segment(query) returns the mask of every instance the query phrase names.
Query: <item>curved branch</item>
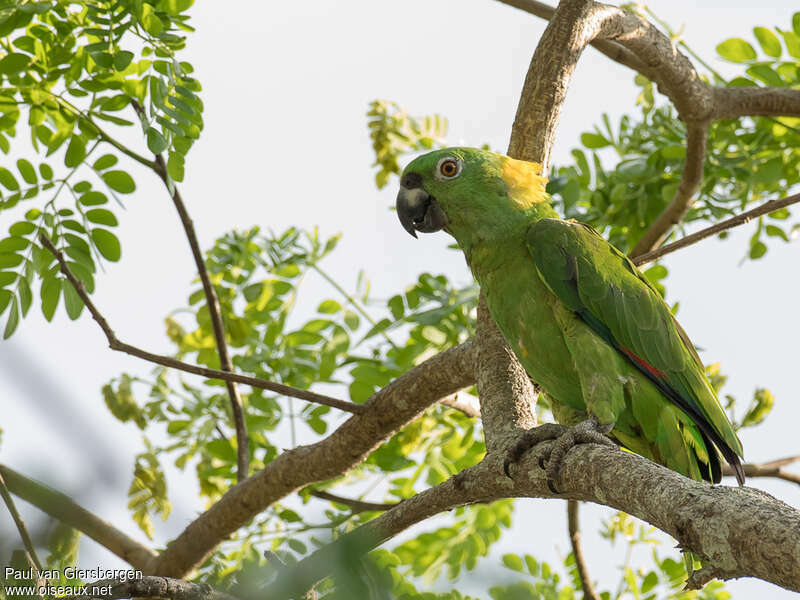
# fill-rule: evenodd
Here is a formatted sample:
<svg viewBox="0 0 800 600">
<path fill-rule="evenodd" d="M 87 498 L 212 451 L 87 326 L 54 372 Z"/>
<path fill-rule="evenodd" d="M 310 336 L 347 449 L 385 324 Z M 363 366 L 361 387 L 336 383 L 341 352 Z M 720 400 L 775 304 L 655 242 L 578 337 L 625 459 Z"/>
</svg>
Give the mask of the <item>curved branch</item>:
<svg viewBox="0 0 800 600">
<path fill-rule="evenodd" d="M 206 584 L 197 584 L 177 579 L 172 579 L 164 577 L 141 576 L 128 579 L 105 579 L 86 584 L 82 588 L 82 594 L 63 597 L 67 600 L 83 600 L 87 598 L 103 600 L 118 600 L 132 598 L 164 598 L 172 600 L 240 600 L 236 597 L 215 590 Z"/>
<path fill-rule="evenodd" d="M 567 507 L 568 529 L 572 551 L 578 573 L 584 594 L 583 600 L 600 600 L 590 578 L 587 566 L 580 542 L 579 514 L 579 502 L 571 499 L 567 501 Z"/>
<path fill-rule="evenodd" d="M 69 497 L 29 478 L 4 465 L 0 465 L 0 473 L 6 481 L 9 490 L 18 497 L 28 502 L 47 514 L 83 533 L 136 569 L 144 569 L 157 555 L 153 550 L 143 545 L 112 525 L 91 513 L 76 503 Z"/>
<path fill-rule="evenodd" d="M 796 203 L 800 202 L 800 193 L 777 200 L 771 200 L 753 209 L 692 234 L 688 235 L 677 241 L 652 251 L 633 257 L 632 261 L 635 265 L 640 266 L 658 259 L 665 255 L 694 244 L 711 236 L 746 223 L 755 218 Z"/>
<path fill-rule="evenodd" d="M 671 231 L 673 227 L 681 222 L 693 203 L 693 198 L 702 181 L 703 171 L 705 161 L 708 126 L 706 122 L 690 122 L 687 127 L 687 145 L 685 161 L 679 185 L 670 204 L 651 225 L 629 254 L 633 256 L 637 256 L 648 252 L 661 245 Z"/>
<path fill-rule="evenodd" d="M 292 567 L 287 567 L 267 589 L 265 595 L 271 598 L 282 598 L 301 593 L 332 572 L 345 555 L 350 561 L 376 547 L 412 525 L 438 513 L 462 505 L 510 497 L 549 498 L 557 497 L 598 503 L 622 510 L 655 526 L 673 536 L 683 549 L 696 553 L 711 565 L 697 577 L 711 576 L 723 579 L 751 576 L 800 592 L 800 512 L 762 491 L 744 487 L 715 486 L 692 480 L 632 453 L 592 444 L 580 444 L 566 455 L 562 469 L 563 493 L 557 496 L 548 489 L 545 471 L 539 467 L 539 461 L 552 442 L 544 442 L 525 455 L 513 469 L 513 479 L 503 475 L 504 453 L 489 453 L 482 462 L 462 472 L 443 483 L 418 494 L 310 555 Z"/>
<path fill-rule="evenodd" d="M 46 236 L 40 235 L 40 241 L 56 258 L 60 266 L 60 272 L 66 276 L 89 311 L 104 333 L 112 350 L 120 351 L 153 363 L 213 379 L 218 379 L 228 382 L 235 382 L 324 405 L 356 414 L 364 412 L 364 406 L 327 396 L 258 378 L 225 371 L 198 366 L 183 362 L 168 356 L 158 355 L 120 341 L 103 316 L 96 307 L 87 293 L 83 282 L 77 279 L 68 266 L 63 255 Z"/>
<path fill-rule="evenodd" d="M 232 488 L 219 500 L 187 527 L 145 570 L 150 573 L 182 578 L 200 564 L 214 548 L 272 503 L 306 485 L 341 475 L 364 460 L 373 450 L 438 399 L 474 383 L 475 358 L 472 342 L 467 342 L 428 359 L 374 394 L 365 404 L 363 414 L 353 416 L 326 438 L 312 445 L 297 447 L 280 455 L 262 470 Z"/>
</svg>

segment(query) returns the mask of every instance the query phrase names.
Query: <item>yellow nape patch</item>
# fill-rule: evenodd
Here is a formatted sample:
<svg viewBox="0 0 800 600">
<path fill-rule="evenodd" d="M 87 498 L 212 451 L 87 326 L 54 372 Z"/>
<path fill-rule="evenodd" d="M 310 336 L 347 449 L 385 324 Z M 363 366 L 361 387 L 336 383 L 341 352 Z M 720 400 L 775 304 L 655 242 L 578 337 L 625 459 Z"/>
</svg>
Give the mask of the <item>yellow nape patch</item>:
<svg viewBox="0 0 800 600">
<path fill-rule="evenodd" d="M 534 204 L 548 200 L 545 188 L 547 177 L 541 175 L 542 168 L 539 163 L 518 160 L 505 156 L 501 170 L 501 176 L 508 187 L 508 193 L 512 200 L 521 208 L 528 208 Z"/>
</svg>

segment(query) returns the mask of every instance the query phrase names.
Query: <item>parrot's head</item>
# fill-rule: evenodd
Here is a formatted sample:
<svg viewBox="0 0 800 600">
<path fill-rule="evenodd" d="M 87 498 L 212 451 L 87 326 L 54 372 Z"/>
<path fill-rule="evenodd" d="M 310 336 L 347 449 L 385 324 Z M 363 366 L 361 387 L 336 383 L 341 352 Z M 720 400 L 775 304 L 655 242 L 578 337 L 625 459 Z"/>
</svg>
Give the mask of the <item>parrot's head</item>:
<svg viewBox="0 0 800 600">
<path fill-rule="evenodd" d="M 515 223 L 531 223 L 531 212 L 545 206 L 549 212 L 549 198 L 545 191 L 546 178 L 541 175 L 541 166 L 535 163 L 517 160 L 481 149 L 460 147 L 454 147 L 433 151 L 418 157 L 408 164 L 401 177 L 396 206 L 401 225 L 415 238 L 417 231 L 426 233 L 443 230 L 454 236 L 464 248 L 477 234 L 484 238 L 504 236 Z"/>
</svg>

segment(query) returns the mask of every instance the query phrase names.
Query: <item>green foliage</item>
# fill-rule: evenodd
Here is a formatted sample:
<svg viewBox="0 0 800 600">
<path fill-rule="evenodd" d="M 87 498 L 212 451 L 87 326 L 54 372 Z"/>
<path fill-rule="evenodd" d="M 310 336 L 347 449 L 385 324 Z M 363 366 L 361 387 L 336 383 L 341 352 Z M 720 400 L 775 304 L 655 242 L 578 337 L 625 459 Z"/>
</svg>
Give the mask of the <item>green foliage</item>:
<svg viewBox="0 0 800 600">
<path fill-rule="evenodd" d="M 133 479 L 128 492 L 129 500 L 128 507 L 133 511 L 132 515 L 134 520 L 148 537 L 152 540 L 154 531 L 151 515 L 160 515 L 163 520 L 167 519 L 171 511 L 171 504 L 167 497 L 167 484 L 157 456 L 150 445 L 146 444 L 148 449 L 136 457 L 134 468 Z"/>
<path fill-rule="evenodd" d="M 671 106 L 657 103 L 651 82 L 637 74 L 636 81 L 643 88 L 639 100 L 641 115 L 635 118 L 625 114 L 615 127 L 604 114 L 601 125 L 581 136 L 581 147 L 571 151 L 575 163 L 553 168 L 548 190 L 566 217 L 579 219 L 592 225 L 623 251 L 630 251 L 651 224 L 671 202 L 677 190 L 686 154 L 686 129 Z M 710 127 L 703 178 L 694 203 L 684 220 L 684 224 L 721 220 L 735 214 L 752 203 L 784 196 L 800 182 L 800 119 L 788 117 L 775 118 L 756 117 L 714 122 Z M 715 73 L 711 74 L 720 85 L 793 87 L 800 85 L 800 59 L 790 51 L 796 33 L 775 28 L 783 37 L 789 56 L 785 57 L 777 36 L 770 29 L 755 27 L 754 32 L 766 57 L 760 57 L 748 42 L 734 37 L 716 47 L 722 57 L 742 65 L 744 72 L 727 82 Z M 786 225 L 790 210 L 775 211 L 759 219 L 750 243 L 749 258 L 758 260 L 768 251 L 764 236 L 788 241 L 797 235 L 800 224 Z M 613 151 L 613 168 L 607 166 Z"/>
<path fill-rule="evenodd" d="M 25 220 L 13 224 L 7 237 L 0 237 L 0 314 L 7 312 L 3 336 L 11 336 L 33 303 L 35 291 L 39 290 L 43 315 L 52 320 L 63 292 L 66 315 L 75 320 L 82 312 L 82 302 L 53 265 L 53 259 L 38 241 L 45 234 L 70 259 L 70 267 L 91 293 L 97 268 L 103 259 L 114 263 L 122 258 L 121 244 L 113 230 L 119 220 L 115 210 L 107 206 L 108 198 L 135 192 L 136 184 L 125 165 L 115 167 L 121 155 L 147 163 L 141 152 L 165 153 L 169 177 L 179 182 L 183 177 L 185 156 L 203 128 L 199 81 L 194 78 L 192 65 L 177 58 L 186 43 L 185 33 L 192 31 L 185 13 L 193 1 L 167 1 L 71 2 L 61 0 L 49 2 L 9 3 L 1 9 L 0 36 L 5 53 L 0 60 L 0 150 L 9 155 L 14 139 L 24 130 L 39 156 L 32 160 L 22 157 L 0 168 L 0 213 L 25 204 Z M 138 123 L 143 131 L 141 149 L 130 149 L 113 137 L 117 131 Z M 56 160 L 61 153 L 65 169 L 60 173 L 45 159 Z M 104 143 L 113 151 L 94 160 L 93 154 Z"/>
<path fill-rule="evenodd" d="M 66 257 L 70 268 L 91 294 L 98 266 L 122 259 L 122 246 L 113 229 L 120 223 L 120 197 L 138 189 L 129 166 L 131 159 L 164 174 L 169 187 L 185 178 L 187 154 L 203 129 L 201 87 L 190 64 L 178 58 L 191 29 L 186 12 L 192 0 L 121 0 L 111 3 L 54 1 L 9 4 L 0 8 L 0 151 L 9 154 L 21 129 L 33 141 L 36 157 L 10 157 L 0 168 L 0 210 L 20 213 L 0 240 L 0 315 L 5 313 L 4 338 L 12 335 L 39 295 L 43 316 L 51 321 L 61 301 L 70 319 L 81 315 L 83 303 L 38 239 L 46 235 Z M 361 403 L 398 376 L 438 352 L 468 339 L 474 333 L 477 287 L 456 287 L 443 275 L 425 273 L 388 299 L 375 299 L 363 274 L 352 291 L 345 290 L 323 267 L 340 238 L 294 228 L 276 234 L 255 228 L 222 235 L 206 254 L 206 262 L 217 296 L 236 371 L 305 389 L 320 389 Z M 199 570 L 198 580 L 243 597 L 255 596 L 278 569 L 375 517 L 376 511 L 355 512 L 342 502 L 321 503 L 311 492 L 325 489 L 347 497 L 397 502 L 478 463 L 486 452 L 478 422 L 448 407 L 436 405 L 398 432 L 351 472 L 302 490 L 297 497 L 273 504 L 216 551 Z M 674 197 L 685 158 L 685 128 L 672 109 L 661 105 L 650 82 L 638 75 L 640 113 L 611 124 L 609 117 L 582 135 L 569 163 L 553 169 L 548 189 L 565 215 L 591 223 L 621 249 L 629 250 Z M 135 460 L 128 501 L 135 523 L 152 538 L 154 515 L 166 519 L 171 510 L 163 464 L 194 470 L 201 494 L 211 504 L 236 482 L 237 446 L 226 390 L 221 382 L 185 377 L 158 367 L 146 378 L 123 373 L 104 386 L 101 393 L 111 414 L 141 431 L 144 447 Z M 334 577 L 317 587 L 323 598 L 469 599 L 458 591 L 419 592 L 416 585 L 446 578 L 455 580 L 485 557 L 511 523 L 512 499 L 455 509 L 442 526 L 360 558 L 360 549 L 344 552 L 331 567 Z M 715 123 L 710 132 L 704 178 L 686 225 L 718 220 L 761 200 L 784 194 L 800 181 L 800 119 L 753 118 Z M 338 411 L 242 386 L 243 409 L 250 437 L 250 462 L 253 472 L 273 461 L 284 447 L 317 441 L 341 422 Z M 622 564 L 618 590 L 601 592 L 603 599 L 725 599 L 730 595 L 716 582 L 695 593 L 680 590 L 687 574 L 682 560 L 657 554 L 654 532 L 619 512 L 602 528 L 607 541 L 647 550 L 647 565 Z M 741 74 L 727 82 L 711 71 L 714 81 L 731 85 L 798 87 L 800 83 L 800 13 L 791 30 L 754 28 L 756 45 L 738 37 L 719 44 L 719 55 L 740 66 Z M 442 116 L 413 117 L 394 102 L 374 101 L 367 114 L 379 189 L 387 184 L 406 155 L 443 145 L 448 123 Z M 538 598 L 568 600 L 582 594 L 573 555 L 554 566 L 528 555 L 505 554 L 501 562 L 516 579 L 506 585 L 490 585 L 488 595 L 495 599 Z M 176 358 L 216 368 L 220 366 L 205 294 L 196 281 L 185 305 L 166 317 L 165 330 Z M 789 241 L 799 229 L 786 208 L 758 220 L 747 256 L 756 260 L 766 254 L 771 237 Z M 52 534 L 48 566 L 74 563 L 79 536 L 61 525 Z M 769 390 L 759 388 L 737 424 L 745 428 L 763 422 L 775 400 Z M 307 279 L 332 286 L 313 302 L 313 315 L 296 309 Z M 130 149 L 112 136 L 136 124 L 141 128 L 140 145 Z M 655 264 L 644 273 L 663 295 L 667 268 Z M 707 370 L 716 390 L 726 382 L 717 364 Z M 736 399 L 725 395 L 726 407 L 734 417 Z"/>
<path fill-rule="evenodd" d="M 430 150 L 437 146 L 443 146 L 443 139 L 447 132 L 447 120 L 438 114 L 422 117 L 412 117 L 396 103 L 377 99 L 371 103 L 367 113 L 368 125 L 376 158 L 374 166 L 380 167 L 374 178 L 377 186 L 381 188 L 387 185 L 391 174 L 399 174 L 401 169 L 397 160 L 401 155 L 422 150 Z"/>
</svg>

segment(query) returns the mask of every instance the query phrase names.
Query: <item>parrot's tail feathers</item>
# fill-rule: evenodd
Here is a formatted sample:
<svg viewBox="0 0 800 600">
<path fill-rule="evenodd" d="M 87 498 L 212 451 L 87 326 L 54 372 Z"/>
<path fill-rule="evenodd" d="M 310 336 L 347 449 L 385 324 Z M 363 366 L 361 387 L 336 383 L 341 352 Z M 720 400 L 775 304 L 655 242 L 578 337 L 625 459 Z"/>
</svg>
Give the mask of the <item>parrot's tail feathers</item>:
<svg viewBox="0 0 800 600">
<path fill-rule="evenodd" d="M 745 474 L 739 457 L 734 452 L 729 449 L 727 449 L 731 456 L 725 456 L 726 460 L 730 465 L 733 469 L 739 486 L 744 486 L 745 482 Z"/>
<path fill-rule="evenodd" d="M 722 471 L 719 454 L 714 445 L 706 434 L 702 430 L 698 430 L 706 451 L 707 457 L 707 469 L 701 469 L 701 474 L 704 480 L 714 483 L 718 483 L 721 481 Z M 695 456 L 698 462 L 702 464 L 706 462 L 699 457 L 695 449 Z"/>
</svg>

